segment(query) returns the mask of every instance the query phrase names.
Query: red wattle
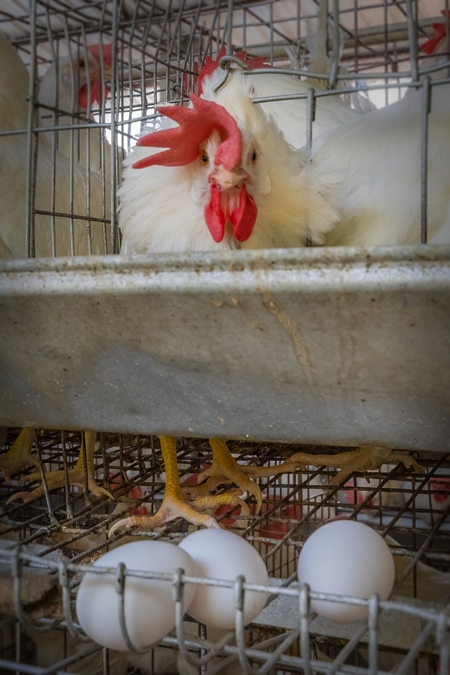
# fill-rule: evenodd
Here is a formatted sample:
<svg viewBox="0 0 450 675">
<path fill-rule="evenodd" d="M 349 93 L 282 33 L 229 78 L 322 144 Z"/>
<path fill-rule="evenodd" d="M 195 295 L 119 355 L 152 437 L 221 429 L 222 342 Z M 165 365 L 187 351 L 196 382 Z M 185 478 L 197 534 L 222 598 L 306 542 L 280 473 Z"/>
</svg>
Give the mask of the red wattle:
<svg viewBox="0 0 450 675">
<path fill-rule="evenodd" d="M 220 206 L 220 202 L 221 196 L 220 191 L 215 183 L 211 183 L 211 196 L 210 200 L 205 208 L 204 213 L 205 221 L 213 239 L 216 243 L 220 243 L 223 239 L 225 230 L 225 217 Z"/>
<path fill-rule="evenodd" d="M 248 194 L 245 185 L 241 191 L 240 201 L 238 207 L 236 207 L 230 215 L 230 220 L 233 226 L 236 239 L 240 242 L 244 242 L 251 236 L 257 215 L 257 206 L 252 196 Z"/>
</svg>

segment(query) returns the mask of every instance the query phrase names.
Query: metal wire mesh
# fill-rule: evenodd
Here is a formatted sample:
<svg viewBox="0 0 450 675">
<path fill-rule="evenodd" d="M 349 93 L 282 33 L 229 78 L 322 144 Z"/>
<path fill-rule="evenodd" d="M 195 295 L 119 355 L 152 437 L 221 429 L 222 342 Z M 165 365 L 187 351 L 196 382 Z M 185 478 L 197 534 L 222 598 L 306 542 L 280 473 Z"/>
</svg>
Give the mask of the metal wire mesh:
<svg viewBox="0 0 450 675">
<path fill-rule="evenodd" d="M 152 123 L 155 104 L 161 102 L 184 103 L 197 85 L 198 74 L 208 53 L 215 55 L 223 44 L 246 49 L 250 55 L 263 55 L 269 64 L 294 71 L 307 68 L 310 60 L 308 35 L 318 26 L 318 2 L 235 2 L 232 13 L 226 2 L 101 2 L 94 5 L 32 2 L 30 15 L 26 3 L 4 1 L 0 16 L 0 29 L 9 36 L 30 71 L 28 130 L 22 130 L 26 139 L 28 200 L 26 245 L 13 251 L 13 257 L 118 252 L 119 240 L 116 223 L 116 187 L 120 182 L 122 148 L 129 150 L 143 127 Z M 448 37 L 440 43 L 438 54 L 426 55 L 417 48 L 433 31 L 431 25 L 441 11 L 448 12 L 448 1 L 419 2 L 411 0 L 363 2 L 347 0 L 333 6 L 327 26 L 330 71 L 324 77 L 331 82 L 331 96 L 344 91 L 356 106 L 367 103 L 367 94 L 356 95 L 355 85 L 382 105 L 398 98 L 409 83 L 420 84 L 419 73 L 428 73 L 432 78 L 445 76 L 444 64 L 448 55 Z M 112 46 L 110 62 L 99 53 L 99 78 L 108 83 L 108 97 L 104 96 L 100 106 L 91 101 L 86 110 L 80 110 L 74 97 L 79 62 L 89 71 L 89 45 Z M 69 204 L 58 204 L 55 195 L 62 190 L 58 168 L 52 170 L 50 194 L 44 196 L 39 181 L 40 168 L 45 151 L 52 154 L 54 167 L 57 152 L 67 155 L 64 171 L 69 173 Z M 57 82 L 65 79 L 65 87 L 71 89 L 69 98 L 61 83 L 49 101 L 37 79 L 54 68 Z M 51 246 L 40 244 L 39 223 L 44 219 L 51 231 Z M 74 163 L 85 169 L 80 186 L 75 184 Z M 84 194 L 84 207 L 77 205 L 77 193 Z M 63 74 L 68 56 L 71 67 Z M 68 230 L 68 242 L 59 232 Z M 8 138 L 7 130 L 2 130 L 3 139 Z"/>
<path fill-rule="evenodd" d="M 310 66 L 308 36 L 318 23 L 317 1 L 236 1 L 231 14 L 231 3 L 210 0 L 95 2 L 12 2 L 1 0 L 0 29 L 8 35 L 30 72 L 27 125 L 15 130 L 0 129 L 0 140 L 23 136 L 26 160 L 26 226 L 19 246 L 5 257 L 18 257 L 118 252 L 120 243 L 116 214 L 122 155 L 132 147 L 143 127 L 156 123 L 155 106 L 159 102 L 186 103 L 207 54 L 215 57 L 223 44 L 246 49 L 252 56 L 266 56 L 268 64 L 300 72 Z M 274 599 L 258 622 L 247 628 L 241 641 L 227 643 L 206 672 L 239 672 L 239 650 L 260 668 L 283 640 L 288 639 L 270 672 L 384 673 L 448 673 L 448 605 L 450 477 L 449 456 L 428 454 L 418 457 L 428 470 L 425 476 L 410 476 L 397 466 L 385 466 L 380 472 L 354 475 L 344 489 L 328 491 L 329 471 L 319 467 L 262 482 L 263 508 L 257 515 L 250 500 L 250 515 L 239 512 L 217 514 L 217 519 L 241 534 L 262 554 L 272 578 L 282 583 L 271 587 Z M 0 556 L 4 586 L 35 572 L 38 558 L 52 580 L 62 564 L 69 572 L 71 601 L 77 590 L 77 565 L 87 565 L 113 545 L 127 540 L 128 534 L 118 533 L 109 541 L 105 534 L 118 515 L 138 506 L 155 513 L 162 499 L 165 482 L 159 445 L 152 437 L 100 435 L 96 456 L 96 478 L 116 495 L 116 503 L 69 486 L 28 504 L 5 504 L 13 488 L 0 482 L 3 509 Z M 425 72 L 431 79 L 448 77 L 449 30 L 438 54 L 426 56 L 417 46 L 433 34 L 432 25 L 443 11 L 448 29 L 448 1 L 343 0 L 330 4 L 328 24 L 329 84 L 341 87 L 325 94 L 346 96 L 352 105 L 384 105 L 396 99 Z M 313 621 L 297 612 L 300 591 L 295 584 L 298 556 L 305 539 L 325 520 L 339 514 L 370 523 L 385 537 L 390 537 L 397 568 L 395 601 L 382 612 L 394 612 L 395 631 L 378 630 L 386 617 L 374 606 L 371 628 L 353 636 Z M 0 672 L 38 673 L 65 672 L 176 672 L 180 635 L 165 638 L 159 652 L 153 651 L 137 662 L 70 638 L 69 619 L 59 600 L 44 598 L 41 606 L 22 600 L 28 619 L 23 620 L 12 593 L 1 600 Z M 89 45 L 112 45 L 110 64 L 100 55 L 100 80 L 109 88 L 100 103 L 80 112 L 72 100 L 76 81 L 75 65 L 81 60 L 89 70 Z M 47 470 L 73 467 L 81 447 L 79 432 L 44 431 L 37 434 L 37 450 Z M 290 445 L 231 443 L 230 447 L 241 463 L 278 464 L 298 448 Z M 206 442 L 181 439 L 177 448 L 181 479 L 190 482 L 212 458 Z M 67 54 L 72 62 L 67 77 L 72 98 L 62 104 L 57 90 L 52 101 L 43 104 L 38 80 L 54 65 L 58 81 Z M 186 639 L 193 654 L 206 653 L 219 637 L 196 623 Z M 177 520 L 162 532 L 144 536 L 177 540 L 187 534 L 187 524 Z M 68 200 L 56 201 L 61 178 L 56 153 L 66 156 L 63 168 L 68 180 Z M 44 153 L 51 157 L 48 190 L 44 192 L 39 181 Z M 45 653 L 45 639 L 27 624 L 31 617 L 37 629 L 61 621 L 47 636 L 52 648 Z M 13 562 L 11 551 L 19 540 L 23 566 Z M 137 500 L 129 497 L 133 486 L 144 489 Z M 8 449 L 18 432 L 10 430 L 4 449 Z M 173 670 L 162 671 L 166 659 Z M 39 237 L 45 227 L 45 244 Z M 421 237 L 426 242 L 426 222 Z M 412 633 L 406 629 L 415 621 Z"/>
<path fill-rule="evenodd" d="M 255 624 L 245 631 L 243 651 L 261 665 L 279 642 L 299 629 L 297 571 L 298 556 L 307 537 L 323 522 L 338 515 L 370 523 L 388 540 L 397 563 L 393 605 L 384 605 L 376 638 L 380 672 L 390 669 L 382 663 L 399 666 L 405 661 L 414 641 L 435 631 L 420 619 L 422 611 L 437 626 L 448 603 L 450 560 L 448 513 L 450 509 L 450 465 L 448 456 L 429 453 L 419 457 L 427 472 L 425 476 L 410 476 L 399 466 L 384 466 L 381 471 L 354 475 L 342 489 L 329 490 L 330 470 L 310 466 L 308 471 L 260 481 L 264 505 L 258 515 L 250 499 L 250 515 L 237 510 L 216 513 L 218 520 L 247 539 L 261 554 L 276 585 L 270 589 L 276 601 L 269 604 Z M 84 569 L 110 547 L 130 540 L 128 532 L 117 533 L 108 541 L 107 531 L 118 517 L 140 506 L 152 513 L 157 509 L 163 496 L 164 472 L 158 443 L 154 438 L 101 435 L 96 454 L 96 478 L 114 493 L 116 502 L 86 494 L 80 489 L 67 487 L 49 495 L 49 504 L 43 499 L 26 504 L 16 502 L 3 507 L 1 553 L 5 582 L 10 578 L 11 555 L 19 539 L 24 562 L 17 575 L 22 576 L 40 561 L 49 573 L 60 568 L 61 560 L 67 561 L 73 596 L 78 586 L 77 565 Z M 64 611 L 52 595 L 45 603 L 45 597 L 35 604 L 28 598 L 22 601 L 28 619 L 43 627 L 56 617 L 63 622 L 52 638 L 50 653 L 55 657 L 74 659 L 71 672 L 89 672 L 80 670 L 86 645 L 79 645 L 76 653 L 70 637 L 64 648 Z M 350 634 L 341 631 L 338 624 L 322 624 L 313 619 L 308 625 L 311 658 L 316 672 L 328 672 L 326 663 L 338 663 Z M 42 432 L 37 440 L 46 468 L 63 468 L 65 456 L 72 464 L 81 446 L 78 433 Z M 211 460 L 208 444 L 202 441 L 182 440 L 177 444 L 181 481 L 187 485 L 194 483 L 196 476 Z M 229 444 L 238 461 L 268 465 L 281 462 L 299 447 L 241 443 Z M 367 660 L 368 638 L 361 633 L 345 659 L 346 667 L 335 672 L 371 673 Z M 42 640 L 29 627 L 20 640 L 17 661 L 22 664 L 36 663 L 36 643 L 38 658 L 45 658 Z M 297 672 L 304 667 L 305 650 L 299 650 L 299 638 L 297 633 L 294 642 L 277 658 L 276 672 Z M 3 658 L 12 670 L 16 668 L 10 645 L 17 641 L 17 632 L 8 639 L 16 609 L 12 600 L 3 602 L 5 625 Z M 428 640 L 420 649 L 420 672 L 432 673 L 439 656 L 439 646 Z M 160 533 L 143 532 L 140 536 L 177 541 L 185 536 L 189 528 L 186 522 L 177 520 Z M 185 638 L 190 649 L 211 648 L 222 636 L 213 631 L 200 636 L 208 642 L 197 642 L 192 632 L 196 624 L 189 624 Z M 214 662 L 216 668 L 231 666 L 226 659 L 237 656 L 238 647 L 231 641 Z M 163 641 L 169 661 L 174 659 L 180 637 L 170 636 Z M 151 657 L 141 656 L 141 667 L 151 671 Z M 15 489 L 2 483 L 2 500 Z M 101 648 L 97 648 L 98 672 L 102 672 Z M 137 498 L 130 495 L 137 486 L 144 488 Z M 412 638 L 408 631 L 412 621 L 416 622 Z M 290 589 L 291 596 L 283 597 L 284 588 Z M 394 632 L 388 616 L 395 617 Z M 10 432 L 7 446 L 16 434 Z M 356 670 L 346 670 L 352 663 Z"/>
</svg>

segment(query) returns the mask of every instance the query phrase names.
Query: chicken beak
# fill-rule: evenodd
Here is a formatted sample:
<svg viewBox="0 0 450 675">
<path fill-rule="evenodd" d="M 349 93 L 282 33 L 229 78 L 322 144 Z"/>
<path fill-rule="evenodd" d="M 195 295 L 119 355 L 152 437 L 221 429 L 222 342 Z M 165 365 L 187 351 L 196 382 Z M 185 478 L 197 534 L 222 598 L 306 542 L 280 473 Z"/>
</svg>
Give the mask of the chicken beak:
<svg viewBox="0 0 450 675">
<path fill-rule="evenodd" d="M 214 182 L 221 191 L 226 191 L 235 188 L 241 188 L 245 183 L 249 182 L 249 175 L 242 167 L 237 166 L 231 171 L 227 169 L 222 165 L 213 170 L 209 177 L 209 182 Z"/>
</svg>

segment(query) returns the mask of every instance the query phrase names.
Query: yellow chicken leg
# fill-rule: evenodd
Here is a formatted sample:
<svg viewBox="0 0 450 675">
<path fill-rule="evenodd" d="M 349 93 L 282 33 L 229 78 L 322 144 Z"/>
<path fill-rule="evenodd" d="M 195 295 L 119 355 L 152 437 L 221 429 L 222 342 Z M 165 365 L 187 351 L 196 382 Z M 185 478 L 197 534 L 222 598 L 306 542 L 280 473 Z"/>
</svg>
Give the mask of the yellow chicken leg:
<svg viewBox="0 0 450 675">
<path fill-rule="evenodd" d="M 240 466 L 231 454 L 225 442 L 220 439 L 208 439 L 212 450 L 213 458 L 212 466 L 199 474 L 198 481 L 202 481 L 205 478 L 210 478 L 203 485 L 199 485 L 194 488 L 188 488 L 187 492 L 193 495 L 200 496 L 211 492 L 222 482 L 227 479 L 232 482 L 243 490 L 251 494 L 255 497 L 257 504 L 257 512 L 260 511 L 262 503 L 262 495 L 259 486 L 250 479 L 245 471 L 246 467 Z"/>
<path fill-rule="evenodd" d="M 78 459 L 74 468 L 68 471 L 68 478 L 69 484 L 83 488 L 85 487 L 85 475 L 87 471 L 87 482 L 88 488 L 95 496 L 105 495 L 113 499 L 111 494 L 105 489 L 100 487 L 96 482 L 94 476 L 94 457 L 96 437 L 96 432 L 89 431 L 85 431 L 83 440 L 84 446 L 81 450 Z M 66 474 L 64 470 L 58 470 L 46 473 L 46 480 L 49 491 L 65 486 L 66 482 Z M 21 498 L 25 503 L 43 496 L 45 492 L 43 484 L 29 492 L 24 491 L 14 494 L 8 499 L 7 503 Z M 26 481 L 31 482 L 41 479 L 41 472 L 35 472 L 25 476 L 19 481 L 19 485 Z"/>
<path fill-rule="evenodd" d="M 160 509 L 152 516 L 131 516 L 116 522 L 109 531 L 110 536 L 118 529 L 136 527 L 152 530 L 180 517 L 197 526 L 205 526 L 209 528 L 220 528 L 214 517 L 198 512 L 204 510 L 217 508 L 220 504 L 229 504 L 235 506 L 243 506 L 242 500 L 234 494 L 227 493 L 219 495 L 212 495 L 202 496 L 189 503 L 180 485 L 177 463 L 176 444 L 176 439 L 172 437 L 161 436 L 160 441 L 166 475 L 166 485 L 164 497 Z"/>
<path fill-rule="evenodd" d="M 11 476 L 19 472 L 24 468 L 31 464 L 35 466 L 39 469 L 39 462 L 37 457 L 31 454 L 31 450 L 34 440 L 34 429 L 29 427 L 24 427 L 10 449 L 6 454 L 0 456 L 0 469 L 7 483 L 11 485 Z"/>
<path fill-rule="evenodd" d="M 383 464 L 401 462 L 407 468 L 411 468 L 418 473 L 423 473 L 424 469 L 416 460 L 406 453 L 392 450 L 388 448 L 373 446 L 364 446 L 355 450 L 333 454 L 311 454 L 300 452 L 295 454 L 278 466 L 265 467 L 249 466 L 242 468 L 248 476 L 266 477 L 305 469 L 306 465 L 324 466 L 341 469 L 330 481 L 329 487 L 334 487 L 345 482 L 351 473 L 380 469 Z"/>
</svg>

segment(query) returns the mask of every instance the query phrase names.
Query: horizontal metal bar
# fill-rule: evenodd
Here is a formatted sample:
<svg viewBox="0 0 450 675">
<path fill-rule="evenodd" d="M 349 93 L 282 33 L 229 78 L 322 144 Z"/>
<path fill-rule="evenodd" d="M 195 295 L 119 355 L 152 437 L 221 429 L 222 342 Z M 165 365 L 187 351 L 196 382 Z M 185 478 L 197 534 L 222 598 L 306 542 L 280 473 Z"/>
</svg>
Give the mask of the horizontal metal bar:
<svg viewBox="0 0 450 675">
<path fill-rule="evenodd" d="M 0 266 L 0 424 L 113 431 L 357 445 L 366 443 L 411 449 L 450 450 L 450 247 L 424 246 L 373 249 L 304 249 L 222 254 L 119 256 L 2 262 Z"/>
</svg>

